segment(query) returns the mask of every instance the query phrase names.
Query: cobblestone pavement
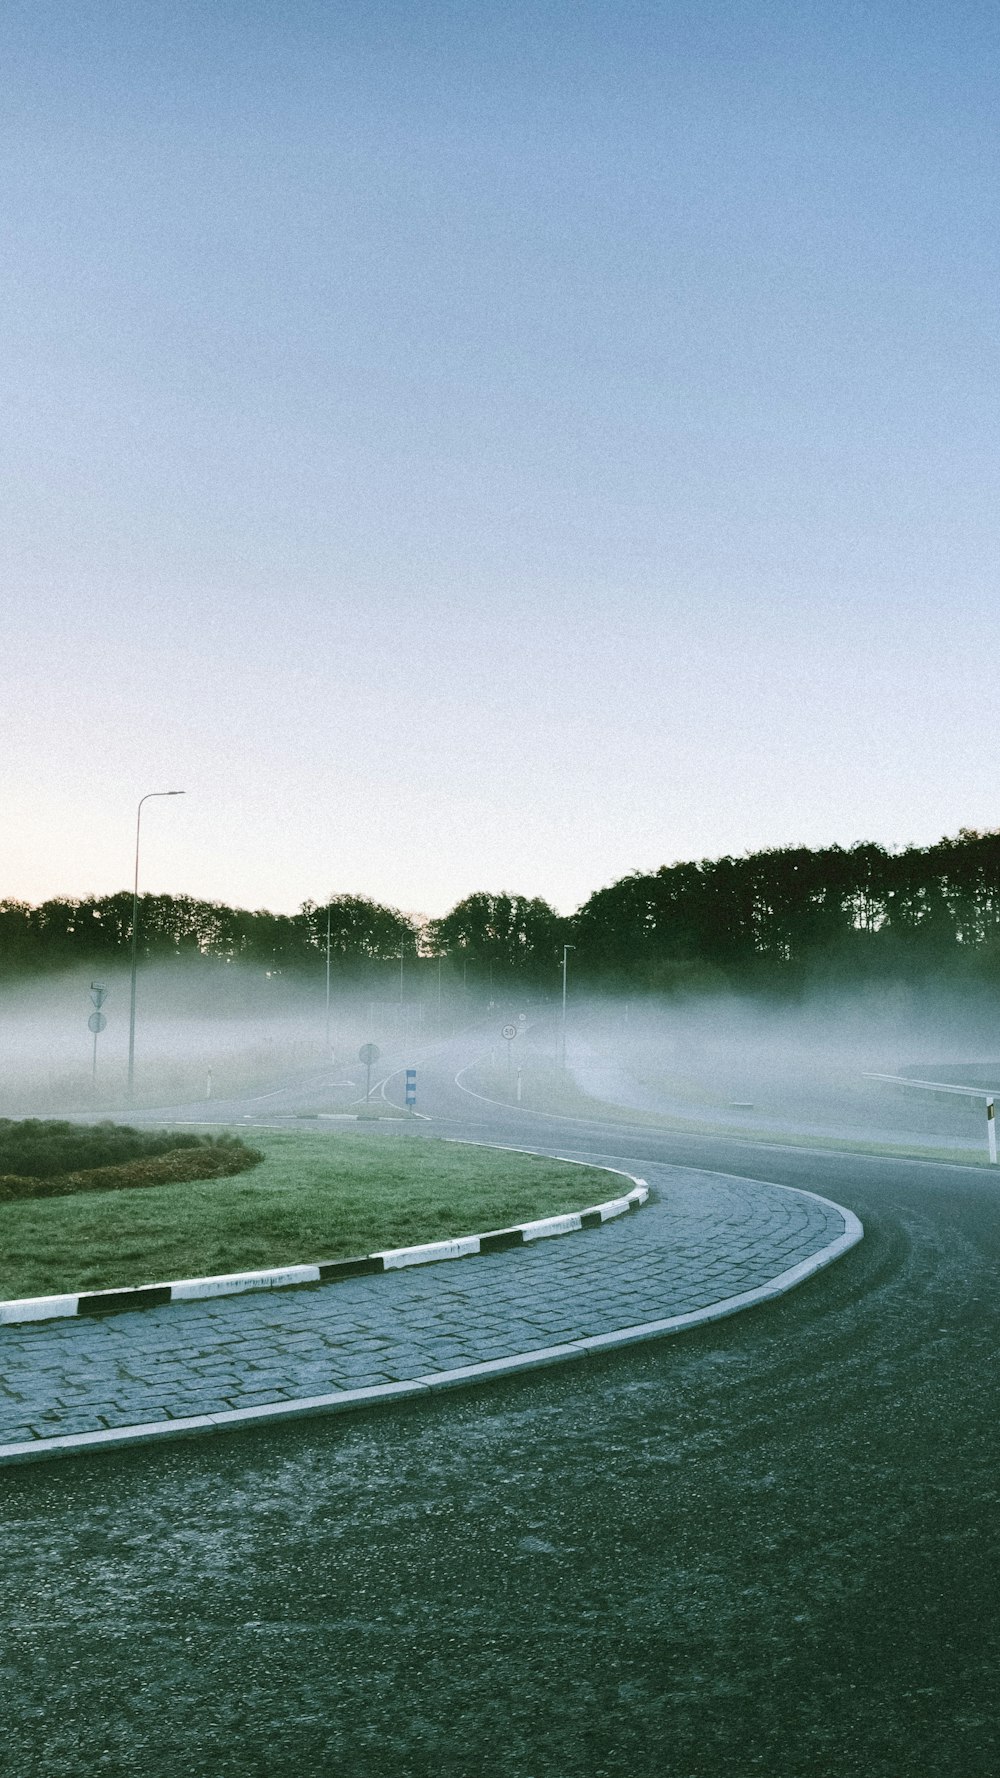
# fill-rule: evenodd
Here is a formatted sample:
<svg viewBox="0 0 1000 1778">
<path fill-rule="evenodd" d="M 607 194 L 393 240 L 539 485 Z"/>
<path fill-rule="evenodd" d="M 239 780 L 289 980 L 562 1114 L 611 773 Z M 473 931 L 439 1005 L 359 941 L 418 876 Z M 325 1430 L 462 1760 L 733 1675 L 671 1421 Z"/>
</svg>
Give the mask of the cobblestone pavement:
<svg viewBox="0 0 1000 1778">
<path fill-rule="evenodd" d="M 597 1229 L 498 1254 L 315 1287 L 179 1304 L 114 1316 L 0 1327 L 0 1445 L 252 1407 L 417 1378 L 470 1364 L 503 1358 L 700 1309 L 757 1287 L 808 1258 L 844 1234 L 844 1219 L 834 1207 L 795 1191 L 713 1173 L 645 1164 L 654 1198 L 644 1209 Z"/>
</svg>

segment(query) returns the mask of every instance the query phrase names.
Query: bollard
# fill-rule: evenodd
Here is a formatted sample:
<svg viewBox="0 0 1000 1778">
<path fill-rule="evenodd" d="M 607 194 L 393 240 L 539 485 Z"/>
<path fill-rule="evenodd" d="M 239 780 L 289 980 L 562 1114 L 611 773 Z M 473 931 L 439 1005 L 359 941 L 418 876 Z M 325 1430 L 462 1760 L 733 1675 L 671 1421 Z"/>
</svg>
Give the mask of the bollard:
<svg viewBox="0 0 1000 1778">
<path fill-rule="evenodd" d="M 998 1165 L 995 1114 L 995 1104 L 993 1098 L 988 1098 L 986 1107 L 989 1160 L 990 1164 Z"/>
<path fill-rule="evenodd" d="M 206 1085 L 206 1101 L 212 1098 L 212 1070 L 209 1068 L 207 1072 Z"/>
</svg>

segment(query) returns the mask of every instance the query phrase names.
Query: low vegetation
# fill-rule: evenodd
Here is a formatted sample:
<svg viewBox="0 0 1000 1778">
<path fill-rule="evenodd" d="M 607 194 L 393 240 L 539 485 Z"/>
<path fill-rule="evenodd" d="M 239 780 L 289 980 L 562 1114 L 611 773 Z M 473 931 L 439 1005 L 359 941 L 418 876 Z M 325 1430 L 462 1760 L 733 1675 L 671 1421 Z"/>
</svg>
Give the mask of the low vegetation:
<svg viewBox="0 0 1000 1778">
<path fill-rule="evenodd" d="M 236 1140 L 228 1135 L 218 1139 L 208 1134 L 174 1130 L 143 1130 L 107 1121 L 89 1124 L 31 1118 L 18 1120 L 0 1119 L 0 1174 L 44 1178 L 75 1171 L 119 1165 L 184 1150 L 211 1151 L 221 1141 L 230 1145 Z"/>
<path fill-rule="evenodd" d="M 62 1120 L 0 1120 L 0 1204 L 30 1198 L 68 1196 L 86 1192 L 102 1192 L 232 1176 L 258 1165 L 262 1154 L 229 1134 L 216 1137 L 188 1132 L 139 1130 L 109 1122 L 83 1126 Z"/>
<path fill-rule="evenodd" d="M 217 1181 L 180 1181 L 142 1192 L 84 1191 L 56 1198 L 0 1203 L 0 1298 L 134 1285 L 178 1278 L 345 1257 L 500 1227 L 593 1204 L 620 1193 L 621 1182 L 604 1172 L 534 1156 L 402 1134 L 339 1131 L 335 1133 L 260 1132 L 263 1161 L 251 1171 Z"/>
</svg>

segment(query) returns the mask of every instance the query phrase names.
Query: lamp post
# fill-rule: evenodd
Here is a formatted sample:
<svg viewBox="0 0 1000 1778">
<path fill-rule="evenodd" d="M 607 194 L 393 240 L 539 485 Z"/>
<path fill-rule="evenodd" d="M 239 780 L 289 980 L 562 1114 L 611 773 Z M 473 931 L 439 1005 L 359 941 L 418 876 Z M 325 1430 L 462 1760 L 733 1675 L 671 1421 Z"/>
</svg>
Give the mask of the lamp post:
<svg viewBox="0 0 1000 1778">
<path fill-rule="evenodd" d="M 561 1067 L 565 1072 L 566 1066 L 566 1033 L 567 1011 L 567 968 L 568 952 L 577 948 L 572 945 L 564 945 L 562 961 L 562 1004 L 561 1027 Z"/>
<path fill-rule="evenodd" d="M 134 886 L 132 921 L 130 1009 L 127 1094 L 130 1102 L 133 1098 L 137 967 L 139 849 L 142 805 L 151 798 L 182 795 L 186 792 L 173 790 L 168 792 L 148 793 L 140 799 L 137 809 Z"/>
<path fill-rule="evenodd" d="M 331 983 L 331 905 L 328 901 L 326 924 L 326 959 L 325 1042 L 326 1052 L 330 1052 Z"/>
</svg>

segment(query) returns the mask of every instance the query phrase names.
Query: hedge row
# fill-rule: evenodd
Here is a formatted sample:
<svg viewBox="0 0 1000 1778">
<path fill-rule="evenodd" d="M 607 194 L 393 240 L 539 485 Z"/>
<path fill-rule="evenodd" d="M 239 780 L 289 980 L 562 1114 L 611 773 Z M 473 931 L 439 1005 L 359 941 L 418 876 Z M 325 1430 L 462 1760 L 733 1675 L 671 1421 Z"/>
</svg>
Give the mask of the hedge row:
<svg viewBox="0 0 1000 1778">
<path fill-rule="evenodd" d="M 0 1175 L 0 1203 L 73 1194 L 88 1191 L 110 1191 L 206 1180 L 232 1176 L 249 1170 L 263 1161 L 264 1155 L 235 1138 L 192 1147 L 186 1146 L 158 1156 L 125 1164 L 86 1169 L 43 1178 L 10 1174 Z"/>
</svg>

